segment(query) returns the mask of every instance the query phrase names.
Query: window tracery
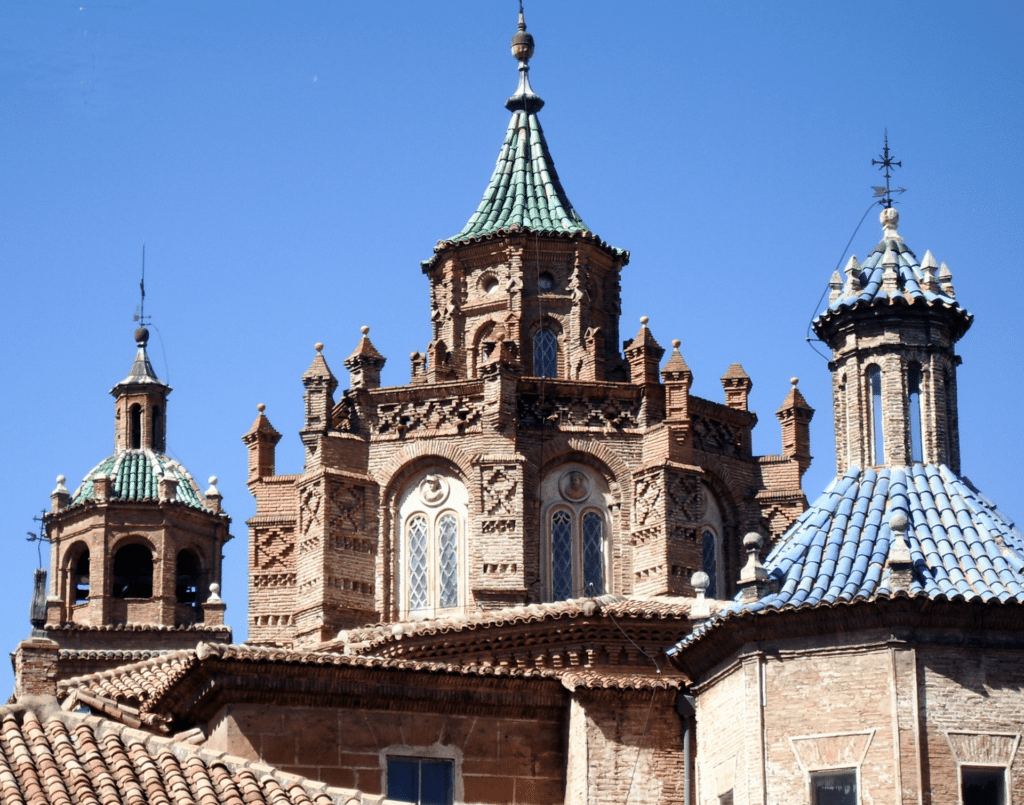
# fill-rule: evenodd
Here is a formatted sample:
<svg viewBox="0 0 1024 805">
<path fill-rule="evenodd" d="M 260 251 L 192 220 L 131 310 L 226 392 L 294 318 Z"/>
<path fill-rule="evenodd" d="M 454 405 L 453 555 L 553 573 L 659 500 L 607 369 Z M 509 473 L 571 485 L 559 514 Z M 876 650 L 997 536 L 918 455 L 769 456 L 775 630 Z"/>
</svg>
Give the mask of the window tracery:
<svg viewBox="0 0 1024 805">
<path fill-rule="evenodd" d="M 557 336 L 553 330 L 545 326 L 536 331 L 533 338 L 533 354 L 534 376 L 548 378 L 558 378 L 558 341 Z"/>
<path fill-rule="evenodd" d="M 400 497 L 399 510 L 401 567 L 399 572 L 401 609 L 410 617 L 429 617 L 439 611 L 465 606 L 465 536 L 468 496 L 464 484 L 457 479 L 436 470 L 429 470 L 414 477 Z"/>
<path fill-rule="evenodd" d="M 603 595 L 606 591 L 609 526 L 608 508 L 611 500 L 605 480 L 583 465 L 572 464 L 561 467 L 548 475 L 542 484 L 543 512 L 546 536 L 546 594 L 549 600 L 557 601 L 577 597 Z"/>
</svg>

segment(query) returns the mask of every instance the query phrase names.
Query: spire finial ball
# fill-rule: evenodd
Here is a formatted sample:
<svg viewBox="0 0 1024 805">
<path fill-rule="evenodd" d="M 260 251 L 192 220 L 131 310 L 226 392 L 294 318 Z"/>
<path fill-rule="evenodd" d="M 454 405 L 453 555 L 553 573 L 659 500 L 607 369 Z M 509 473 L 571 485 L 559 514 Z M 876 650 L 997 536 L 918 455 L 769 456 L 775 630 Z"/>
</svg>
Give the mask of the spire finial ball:
<svg viewBox="0 0 1024 805">
<path fill-rule="evenodd" d="M 209 482 L 210 484 L 215 486 L 218 482 L 218 477 L 216 476 L 210 476 L 209 478 Z"/>
<path fill-rule="evenodd" d="M 134 333 L 134 338 L 138 346 L 145 347 L 148 342 L 150 333 L 146 327 L 138 327 Z"/>
<path fill-rule="evenodd" d="M 897 229 L 899 221 L 899 213 L 893 206 L 882 210 L 879 216 L 879 220 L 883 228 L 889 229 L 887 228 Z"/>
<path fill-rule="evenodd" d="M 792 384 L 795 388 L 798 384 L 798 378 L 793 376 L 790 380 L 791 386 Z"/>
<path fill-rule="evenodd" d="M 532 58 L 535 49 L 533 36 L 527 32 L 524 15 L 520 12 L 517 32 L 513 36 L 511 40 L 511 50 L 512 54 L 518 61 L 525 62 Z"/>
<path fill-rule="evenodd" d="M 640 317 L 640 321 L 641 325 L 645 326 L 647 325 L 649 321 L 649 317 L 645 316 L 641 316 L 643 317 Z"/>
<path fill-rule="evenodd" d="M 56 478 L 56 482 L 59 484 L 64 484 L 66 480 L 66 476 L 64 475 L 58 475 Z"/>
<path fill-rule="evenodd" d="M 370 332 L 370 327 L 365 325 L 360 328 L 361 333 L 365 336 Z"/>
<path fill-rule="evenodd" d="M 677 339 L 673 339 L 672 341 L 672 345 L 674 349 L 678 349 L 681 345 L 681 340 Z"/>
<path fill-rule="evenodd" d="M 256 407 L 257 407 L 257 409 L 260 413 L 264 412 L 266 407 L 264 403 L 259 403 Z"/>
<path fill-rule="evenodd" d="M 323 351 L 324 345 L 322 342 L 317 342 L 314 346 L 315 350 L 319 353 Z"/>
</svg>

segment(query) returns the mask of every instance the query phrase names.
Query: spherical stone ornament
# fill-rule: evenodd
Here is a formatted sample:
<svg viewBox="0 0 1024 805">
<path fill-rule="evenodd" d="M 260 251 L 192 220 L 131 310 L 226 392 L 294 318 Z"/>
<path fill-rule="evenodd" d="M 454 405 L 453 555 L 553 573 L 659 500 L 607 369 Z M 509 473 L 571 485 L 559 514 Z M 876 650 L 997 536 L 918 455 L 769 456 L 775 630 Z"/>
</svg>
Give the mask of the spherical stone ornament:
<svg viewBox="0 0 1024 805">
<path fill-rule="evenodd" d="M 697 592 L 704 593 L 710 585 L 710 577 L 705 571 L 696 571 L 691 578 L 691 585 Z"/>
<path fill-rule="evenodd" d="M 56 483 L 59 485 L 63 485 L 66 481 L 66 476 L 62 474 L 56 477 Z"/>
<path fill-rule="evenodd" d="M 361 333 L 365 336 L 370 332 L 370 327 L 365 325 L 360 328 Z"/>
<path fill-rule="evenodd" d="M 677 339 L 675 339 L 671 342 L 674 349 L 678 349 L 681 345 L 681 340 Z"/>
<path fill-rule="evenodd" d="M 640 322 L 642 326 L 646 326 L 647 325 L 649 321 L 649 317 L 645 316 L 641 316 L 640 318 Z"/>
<path fill-rule="evenodd" d="M 265 404 L 261 403 L 259 403 L 256 407 L 258 408 L 257 409 L 260 413 L 264 412 L 266 408 Z"/>
<path fill-rule="evenodd" d="M 909 521 L 906 515 L 901 512 L 895 512 L 889 522 L 891 530 L 898 532 L 905 532 L 909 525 Z"/>
<path fill-rule="evenodd" d="M 794 387 L 798 385 L 798 378 L 793 376 L 790 380 L 791 383 Z"/>
<path fill-rule="evenodd" d="M 317 342 L 314 346 L 315 350 L 319 353 L 324 349 L 324 344 L 321 342 Z"/>
<path fill-rule="evenodd" d="M 134 333 L 134 338 L 138 346 L 143 347 L 148 343 L 150 334 L 147 328 L 143 327 L 138 327 Z"/>
<path fill-rule="evenodd" d="M 209 482 L 210 484 L 215 486 L 218 482 L 218 477 L 216 476 L 210 476 L 209 478 Z"/>
<path fill-rule="evenodd" d="M 760 548 L 763 542 L 762 537 L 758 532 L 748 532 L 743 539 L 743 546 L 745 550 L 750 551 L 755 550 Z"/>
</svg>

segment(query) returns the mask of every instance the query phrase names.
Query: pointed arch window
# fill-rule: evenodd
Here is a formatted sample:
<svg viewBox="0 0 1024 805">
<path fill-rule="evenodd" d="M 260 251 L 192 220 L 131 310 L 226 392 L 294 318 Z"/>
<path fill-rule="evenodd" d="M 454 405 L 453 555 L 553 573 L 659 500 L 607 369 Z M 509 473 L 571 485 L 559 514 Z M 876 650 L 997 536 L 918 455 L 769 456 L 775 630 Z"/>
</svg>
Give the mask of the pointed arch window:
<svg viewBox="0 0 1024 805">
<path fill-rule="evenodd" d="M 547 327 L 542 327 L 533 336 L 533 353 L 534 377 L 554 378 L 558 377 L 558 341 L 557 336 L 553 330 Z"/>
<path fill-rule="evenodd" d="M 602 595 L 606 590 L 606 576 L 608 531 L 607 486 L 603 480 L 590 470 L 579 465 L 572 465 L 549 475 L 541 487 L 546 504 L 544 511 L 547 535 L 547 594 L 550 600 L 565 600 L 570 598 Z"/>
<path fill-rule="evenodd" d="M 923 462 L 922 403 L 921 393 L 922 379 L 922 369 L 920 363 L 913 362 L 908 365 L 907 382 L 910 449 L 909 451 L 911 462 Z"/>
<path fill-rule="evenodd" d="M 401 555 L 402 608 L 410 617 L 429 617 L 439 610 L 453 609 L 465 605 L 464 563 L 463 559 L 467 508 L 467 495 L 464 485 L 456 479 L 437 473 L 428 472 L 420 475 L 408 486 L 400 501 L 399 514 L 402 525 Z"/>
<path fill-rule="evenodd" d="M 871 430 L 870 437 L 871 463 L 877 466 L 885 463 L 881 369 L 876 365 L 870 365 L 866 371 L 867 388 L 871 409 Z"/>
</svg>

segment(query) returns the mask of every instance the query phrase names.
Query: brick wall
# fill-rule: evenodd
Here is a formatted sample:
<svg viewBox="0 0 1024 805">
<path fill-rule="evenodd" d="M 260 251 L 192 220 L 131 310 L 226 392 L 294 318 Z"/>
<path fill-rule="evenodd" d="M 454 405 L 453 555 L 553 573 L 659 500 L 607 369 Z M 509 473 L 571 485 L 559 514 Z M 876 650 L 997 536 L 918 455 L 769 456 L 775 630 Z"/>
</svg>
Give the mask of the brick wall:
<svg viewBox="0 0 1024 805">
<path fill-rule="evenodd" d="M 385 754 L 453 756 L 461 793 L 457 802 L 552 805 L 563 802 L 566 760 L 563 722 L 557 721 L 385 710 L 271 706 L 236 704 L 226 706 L 213 721 L 208 747 L 248 759 L 261 760 L 287 771 L 342 787 L 355 788 L 369 794 L 384 794 Z"/>
</svg>

